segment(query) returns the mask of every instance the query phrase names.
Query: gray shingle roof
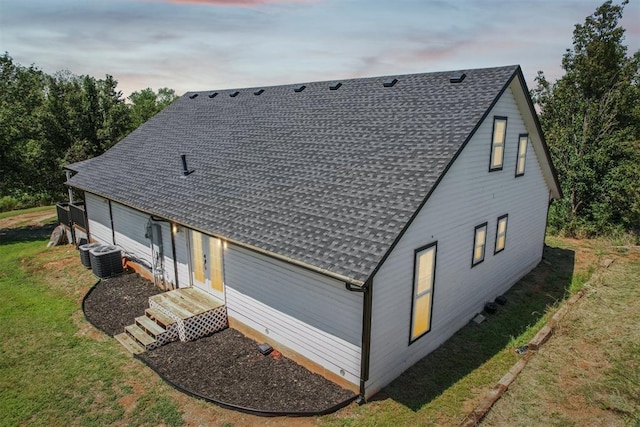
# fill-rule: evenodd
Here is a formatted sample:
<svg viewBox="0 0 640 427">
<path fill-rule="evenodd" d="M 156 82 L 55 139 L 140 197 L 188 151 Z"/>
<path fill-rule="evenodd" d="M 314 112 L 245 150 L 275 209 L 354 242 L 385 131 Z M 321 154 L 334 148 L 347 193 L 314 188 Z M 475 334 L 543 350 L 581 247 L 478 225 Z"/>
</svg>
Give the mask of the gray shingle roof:
<svg viewBox="0 0 640 427">
<path fill-rule="evenodd" d="M 518 66 L 467 70 L 463 83 L 449 83 L 449 72 L 343 80 L 340 89 L 330 90 L 331 82 L 306 83 L 304 91 L 294 92 L 299 85 L 268 87 L 259 95 L 253 95 L 258 88 L 240 89 L 237 97 L 228 96 L 237 90 L 220 90 L 215 98 L 206 96 L 211 92 L 187 93 L 99 157 L 68 166 L 77 172 L 67 184 L 176 222 L 301 263 L 356 284 L 363 284 L 373 273 L 482 118 L 518 70 Z M 183 177 L 180 154 L 186 154 L 191 175 Z M 390 77 L 399 80 L 393 87 L 382 87 Z"/>
</svg>

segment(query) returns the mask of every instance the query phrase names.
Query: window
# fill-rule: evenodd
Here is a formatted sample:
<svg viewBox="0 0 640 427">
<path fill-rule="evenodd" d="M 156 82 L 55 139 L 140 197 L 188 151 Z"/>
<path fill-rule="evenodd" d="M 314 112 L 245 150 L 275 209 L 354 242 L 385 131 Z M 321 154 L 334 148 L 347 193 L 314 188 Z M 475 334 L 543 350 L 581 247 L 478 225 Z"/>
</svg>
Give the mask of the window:
<svg viewBox="0 0 640 427">
<path fill-rule="evenodd" d="M 431 323 L 432 299 L 434 285 L 435 275 L 437 241 L 415 251 L 414 268 L 414 278 L 412 302 L 412 315 L 410 339 L 410 344 L 430 331 Z"/>
<path fill-rule="evenodd" d="M 528 134 L 520 134 L 519 137 L 518 150 L 516 168 L 516 172 L 515 176 L 518 177 L 524 175 L 525 169 L 526 155 L 528 143 Z"/>
<path fill-rule="evenodd" d="M 474 243 L 473 252 L 472 263 L 472 267 L 482 262 L 483 262 L 485 253 L 486 239 L 487 223 L 479 225 L 475 227 Z"/>
<path fill-rule="evenodd" d="M 506 215 L 500 216 L 497 220 L 496 236 L 495 245 L 495 249 L 494 254 L 498 253 L 505 249 L 506 239 L 507 225 L 508 215 L 504 214 Z"/>
<path fill-rule="evenodd" d="M 495 116 L 494 120 L 492 136 L 491 154 L 489 172 L 493 171 L 502 170 L 503 166 L 504 150 L 506 135 L 507 121 L 507 117 L 501 117 Z"/>
</svg>

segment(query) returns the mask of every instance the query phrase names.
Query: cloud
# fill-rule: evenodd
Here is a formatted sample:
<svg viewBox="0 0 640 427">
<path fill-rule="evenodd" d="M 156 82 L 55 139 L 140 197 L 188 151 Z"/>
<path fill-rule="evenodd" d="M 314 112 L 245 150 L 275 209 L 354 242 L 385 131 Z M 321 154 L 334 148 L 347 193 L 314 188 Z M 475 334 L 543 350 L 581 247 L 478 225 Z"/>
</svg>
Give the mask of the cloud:
<svg viewBox="0 0 640 427">
<path fill-rule="evenodd" d="M 315 2 L 318 0 L 152 0 L 154 1 L 165 2 L 177 4 L 197 4 L 217 6 L 236 7 L 251 7 L 269 4 L 302 4 Z"/>
</svg>

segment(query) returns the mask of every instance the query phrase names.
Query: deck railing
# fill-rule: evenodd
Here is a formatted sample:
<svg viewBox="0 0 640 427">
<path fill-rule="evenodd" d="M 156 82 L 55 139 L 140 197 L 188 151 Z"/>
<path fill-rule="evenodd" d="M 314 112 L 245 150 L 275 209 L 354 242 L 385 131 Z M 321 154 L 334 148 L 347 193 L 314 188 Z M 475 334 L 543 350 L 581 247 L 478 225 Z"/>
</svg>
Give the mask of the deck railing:
<svg viewBox="0 0 640 427">
<path fill-rule="evenodd" d="M 74 204 L 69 204 L 70 209 L 71 219 L 74 225 L 78 226 L 86 230 L 87 228 L 87 220 L 84 204 L 76 203 Z"/>
<path fill-rule="evenodd" d="M 69 204 L 65 202 L 60 202 L 56 204 L 57 217 L 59 224 L 64 224 L 71 227 L 71 214 L 69 208 Z"/>
</svg>

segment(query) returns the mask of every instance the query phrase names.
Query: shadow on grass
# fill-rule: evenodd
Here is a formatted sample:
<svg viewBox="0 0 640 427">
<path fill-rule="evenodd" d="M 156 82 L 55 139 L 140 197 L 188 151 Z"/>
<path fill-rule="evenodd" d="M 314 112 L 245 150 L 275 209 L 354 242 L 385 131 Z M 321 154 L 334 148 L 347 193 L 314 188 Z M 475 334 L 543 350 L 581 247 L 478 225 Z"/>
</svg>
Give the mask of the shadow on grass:
<svg viewBox="0 0 640 427">
<path fill-rule="evenodd" d="M 50 236 L 57 223 L 49 223 L 44 225 L 34 226 L 25 226 L 14 228 L 4 228 L 0 229 L 0 245 L 5 245 L 17 242 L 23 242 L 48 239 Z"/>
<path fill-rule="evenodd" d="M 546 308 L 566 298 L 572 281 L 575 256 L 575 251 L 545 246 L 543 260 L 536 268 L 511 288 L 506 294 L 508 300 L 505 306 L 500 306 L 498 312 L 492 315 L 485 315 L 488 319 L 480 325 L 470 322 L 442 345 L 410 368 L 392 383 L 371 399 L 380 400 L 389 398 L 415 411 L 419 410 L 446 390 L 500 352 L 516 337 L 522 334 L 530 326 L 534 325 L 545 313 Z"/>
</svg>

